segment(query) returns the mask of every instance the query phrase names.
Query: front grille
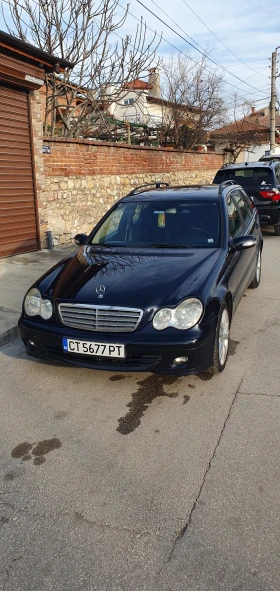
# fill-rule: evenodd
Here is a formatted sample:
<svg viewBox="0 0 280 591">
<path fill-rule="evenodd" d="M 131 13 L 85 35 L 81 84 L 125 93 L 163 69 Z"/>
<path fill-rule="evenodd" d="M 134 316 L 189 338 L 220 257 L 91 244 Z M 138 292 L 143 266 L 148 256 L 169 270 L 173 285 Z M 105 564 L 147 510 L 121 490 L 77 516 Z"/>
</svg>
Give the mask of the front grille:
<svg viewBox="0 0 280 591">
<path fill-rule="evenodd" d="M 58 306 L 60 317 L 63 324 L 70 327 L 87 331 L 102 332 L 133 332 L 138 326 L 143 314 L 143 310 L 130 308 L 121 308 L 101 306 L 91 306 L 83 304 L 73 304 L 63 303 Z"/>
<path fill-rule="evenodd" d="M 111 366 L 127 368 L 148 368 L 157 364 L 162 360 L 162 356 L 156 355 L 130 355 L 123 359 L 83 355 L 63 352 L 61 348 L 51 345 L 42 345 L 45 352 L 52 358 L 58 361 L 77 364 L 81 363 L 90 366 L 94 365 L 103 366 Z"/>
</svg>

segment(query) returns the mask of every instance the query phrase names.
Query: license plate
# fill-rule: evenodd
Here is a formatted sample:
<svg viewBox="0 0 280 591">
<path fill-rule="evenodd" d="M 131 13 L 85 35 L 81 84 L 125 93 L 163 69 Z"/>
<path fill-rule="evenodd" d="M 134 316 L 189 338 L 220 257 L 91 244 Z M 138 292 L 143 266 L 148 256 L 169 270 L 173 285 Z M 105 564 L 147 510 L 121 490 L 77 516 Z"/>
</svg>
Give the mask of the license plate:
<svg viewBox="0 0 280 591">
<path fill-rule="evenodd" d="M 107 343 L 99 343 L 63 338 L 62 340 L 63 352 L 76 353 L 83 355 L 86 355 L 110 357 L 124 358 L 126 357 L 124 345 Z"/>
</svg>

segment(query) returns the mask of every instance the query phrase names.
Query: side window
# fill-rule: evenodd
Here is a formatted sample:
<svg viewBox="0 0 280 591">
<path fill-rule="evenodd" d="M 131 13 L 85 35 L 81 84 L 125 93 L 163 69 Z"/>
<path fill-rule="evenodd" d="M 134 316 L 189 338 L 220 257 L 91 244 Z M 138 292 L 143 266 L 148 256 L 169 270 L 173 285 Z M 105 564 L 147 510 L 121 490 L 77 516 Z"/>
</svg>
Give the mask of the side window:
<svg viewBox="0 0 280 591">
<path fill-rule="evenodd" d="M 245 200 L 245 195 L 239 190 L 235 190 L 232 194 L 234 197 L 235 201 L 240 209 L 242 214 L 243 219 L 246 226 L 249 221 L 251 217 L 252 213 L 251 214 L 251 209 L 246 199 Z"/>
<path fill-rule="evenodd" d="M 253 202 L 253 198 L 250 198 L 246 193 L 242 192 L 243 198 L 247 204 L 251 212 L 251 216 L 254 211 L 255 207 Z"/>
<path fill-rule="evenodd" d="M 234 201 L 233 199 L 232 192 L 231 192 L 229 196 L 227 198 L 227 206 L 229 222 L 229 229 L 230 235 L 234 238 L 240 236 L 242 233 L 243 228 L 241 218 Z"/>
<path fill-rule="evenodd" d="M 275 168 L 275 172 L 277 183 L 278 184 L 280 184 L 280 165 L 277 165 Z"/>
</svg>

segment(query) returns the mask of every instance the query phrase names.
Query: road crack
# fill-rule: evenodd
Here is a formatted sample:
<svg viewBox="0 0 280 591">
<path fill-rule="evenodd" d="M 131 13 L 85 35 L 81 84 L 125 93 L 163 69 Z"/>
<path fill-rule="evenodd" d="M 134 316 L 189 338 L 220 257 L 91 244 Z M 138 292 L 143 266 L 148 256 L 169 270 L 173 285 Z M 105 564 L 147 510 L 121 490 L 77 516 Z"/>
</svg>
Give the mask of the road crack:
<svg viewBox="0 0 280 591">
<path fill-rule="evenodd" d="M 238 395 L 245 396 L 261 396 L 265 397 L 274 398 L 280 397 L 280 394 L 273 394 L 254 392 L 238 392 Z"/>
<path fill-rule="evenodd" d="M 106 531 L 107 530 L 115 532 L 126 532 L 136 536 L 138 538 L 148 534 L 151 535 L 146 531 L 141 531 L 133 529 L 123 526 L 121 527 L 114 525 L 109 524 L 105 522 L 93 520 L 85 516 L 81 513 L 77 511 L 73 511 L 73 515 L 76 521 L 84 522 L 90 525 L 98 527 Z"/>
<path fill-rule="evenodd" d="M 177 534 L 172 546 L 171 550 L 166 560 L 158 571 L 157 575 L 161 574 L 164 568 L 172 559 L 177 545 L 184 536 L 188 529 L 191 524 L 192 517 L 195 510 L 203 489 L 206 479 L 208 473 L 211 467 L 217 451 L 222 439 L 229 419 L 231 415 L 232 411 L 234 405 L 242 383 L 244 375 L 244 372 L 236 390 L 225 420 L 217 442 L 215 446 L 212 454 L 205 471 L 202 480 L 198 493 L 194 501 L 187 520 L 184 526 L 180 530 Z"/>
</svg>

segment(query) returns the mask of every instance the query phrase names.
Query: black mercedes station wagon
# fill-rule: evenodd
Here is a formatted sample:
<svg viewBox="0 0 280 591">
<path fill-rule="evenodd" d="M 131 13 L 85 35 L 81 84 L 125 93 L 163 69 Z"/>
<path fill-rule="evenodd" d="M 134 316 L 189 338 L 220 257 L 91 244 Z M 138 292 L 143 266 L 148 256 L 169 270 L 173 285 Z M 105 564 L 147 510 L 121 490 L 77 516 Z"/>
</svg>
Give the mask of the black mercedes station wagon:
<svg viewBox="0 0 280 591">
<path fill-rule="evenodd" d="M 242 188 L 232 181 L 227 181 L 218 186 L 196 186 L 170 187 L 164 183 L 138 187 L 112 207 L 88 236 L 80 234 L 74 239 L 80 247 L 77 252 L 64 259 L 36 282 L 25 296 L 19 326 L 20 333 L 29 355 L 93 369 L 174 373 L 180 375 L 195 374 L 207 370 L 214 373 L 223 371 L 227 362 L 230 324 L 238 304 L 247 287 L 258 288 L 261 275 L 261 255 L 263 243 L 257 210 Z"/>
</svg>

